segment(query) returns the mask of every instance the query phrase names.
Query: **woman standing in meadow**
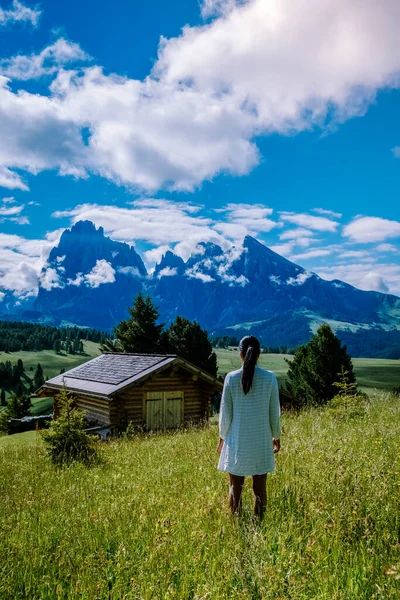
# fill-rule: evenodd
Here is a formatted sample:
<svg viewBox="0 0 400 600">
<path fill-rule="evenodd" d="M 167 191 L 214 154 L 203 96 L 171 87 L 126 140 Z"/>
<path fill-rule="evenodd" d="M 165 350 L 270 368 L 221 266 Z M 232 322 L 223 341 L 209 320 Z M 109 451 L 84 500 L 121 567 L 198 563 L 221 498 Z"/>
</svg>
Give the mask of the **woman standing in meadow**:
<svg viewBox="0 0 400 600">
<path fill-rule="evenodd" d="M 241 369 L 227 374 L 225 379 L 219 416 L 219 428 L 220 438 L 218 446 L 219 460 L 218 469 L 229 473 L 230 482 L 229 493 L 229 504 L 233 514 L 239 513 L 241 506 L 241 495 L 246 476 L 252 476 L 253 491 L 255 496 L 254 513 L 262 519 L 266 506 L 266 480 L 268 472 L 273 472 L 275 465 L 274 454 L 280 451 L 280 410 L 278 386 L 276 376 L 272 372 L 259 367 L 257 363 L 260 353 L 260 342 L 253 336 L 246 336 L 240 341 L 239 350 L 243 364 Z"/>
</svg>

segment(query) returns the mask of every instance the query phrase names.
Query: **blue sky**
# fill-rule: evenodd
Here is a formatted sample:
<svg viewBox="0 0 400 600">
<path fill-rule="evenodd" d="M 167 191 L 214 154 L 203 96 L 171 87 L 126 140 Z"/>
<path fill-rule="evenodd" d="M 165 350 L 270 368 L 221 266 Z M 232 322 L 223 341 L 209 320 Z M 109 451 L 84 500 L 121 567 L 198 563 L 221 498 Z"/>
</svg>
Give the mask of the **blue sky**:
<svg viewBox="0 0 400 600">
<path fill-rule="evenodd" d="M 111 4 L 85 0 L 27 2 L 0 0 L 0 300 L 8 289 L 20 297 L 34 295 L 49 252 L 64 229 L 80 218 L 91 218 L 109 237 L 136 245 L 150 269 L 168 247 L 186 258 L 200 240 L 238 246 L 247 232 L 285 256 L 326 278 L 340 278 L 360 288 L 400 294 L 400 212 L 398 199 L 400 183 L 400 48 L 398 42 L 400 10 L 397 0 L 364 0 L 310 0 L 305 11 L 301 1 L 277 0 L 210 0 L 175 3 L 116 0 Z"/>
</svg>

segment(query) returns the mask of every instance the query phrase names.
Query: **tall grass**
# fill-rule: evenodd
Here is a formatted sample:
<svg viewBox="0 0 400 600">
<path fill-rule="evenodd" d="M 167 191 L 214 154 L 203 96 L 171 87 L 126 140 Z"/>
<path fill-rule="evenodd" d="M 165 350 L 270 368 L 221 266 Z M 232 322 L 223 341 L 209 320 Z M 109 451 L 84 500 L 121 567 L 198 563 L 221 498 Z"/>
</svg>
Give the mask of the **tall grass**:
<svg viewBox="0 0 400 600">
<path fill-rule="evenodd" d="M 268 479 L 268 510 L 262 525 L 251 521 L 251 491 L 248 483 L 244 491 L 244 515 L 238 520 L 229 515 L 226 508 L 227 481 L 225 475 L 216 471 L 217 427 L 110 442 L 101 446 L 102 465 L 89 469 L 77 464 L 61 471 L 50 466 L 40 441 L 32 445 L 0 445 L 0 598 L 9 599 L 149 599 L 326 600 L 398 599 L 400 570 L 399 507 L 400 488 L 398 444 L 400 437 L 399 399 L 382 397 L 367 405 L 365 415 L 351 419 L 325 410 L 311 410 L 300 415 L 285 415 L 282 447 L 276 473 Z"/>
</svg>

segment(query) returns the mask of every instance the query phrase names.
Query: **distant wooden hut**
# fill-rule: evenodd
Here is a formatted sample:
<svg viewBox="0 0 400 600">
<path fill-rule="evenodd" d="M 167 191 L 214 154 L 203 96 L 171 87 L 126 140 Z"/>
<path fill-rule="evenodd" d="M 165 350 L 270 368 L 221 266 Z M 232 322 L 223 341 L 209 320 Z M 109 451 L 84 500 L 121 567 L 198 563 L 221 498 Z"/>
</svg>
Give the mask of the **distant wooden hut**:
<svg viewBox="0 0 400 600">
<path fill-rule="evenodd" d="M 135 427 L 151 430 L 176 428 L 191 423 L 199 423 L 207 419 L 210 413 L 211 401 L 214 393 L 222 391 L 222 382 L 185 360 L 174 355 L 154 355 L 119 353 L 105 353 L 77 367 L 46 381 L 37 392 L 39 396 L 56 396 L 65 383 L 67 389 L 76 399 L 76 406 L 86 413 L 86 418 L 93 424 L 108 426 L 113 429 L 124 429 L 130 422 Z M 57 417 L 57 405 L 55 401 L 54 416 Z"/>
</svg>

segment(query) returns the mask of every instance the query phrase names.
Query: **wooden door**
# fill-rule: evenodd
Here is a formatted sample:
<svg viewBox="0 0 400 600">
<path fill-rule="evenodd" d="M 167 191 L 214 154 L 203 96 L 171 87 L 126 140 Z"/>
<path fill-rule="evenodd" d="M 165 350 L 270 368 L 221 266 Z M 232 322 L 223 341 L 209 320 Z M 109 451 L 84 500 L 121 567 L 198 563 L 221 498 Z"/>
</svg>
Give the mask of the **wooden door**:
<svg viewBox="0 0 400 600">
<path fill-rule="evenodd" d="M 183 394 L 183 392 L 164 392 L 165 402 L 165 429 L 175 428 L 180 426 L 182 422 Z"/>
<path fill-rule="evenodd" d="M 146 425 L 147 429 L 162 429 L 164 426 L 164 401 L 163 392 L 148 392 L 146 400 Z"/>
<path fill-rule="evenodd" d="M 183 420 L 183 404 L 184 394 L 180 391 L 175 391 L 171 392 L 148 392 L 146 396 L 146 426 L 148 430 L 161 429 L 169 429 L 179 427 Z"/>
</svg>

